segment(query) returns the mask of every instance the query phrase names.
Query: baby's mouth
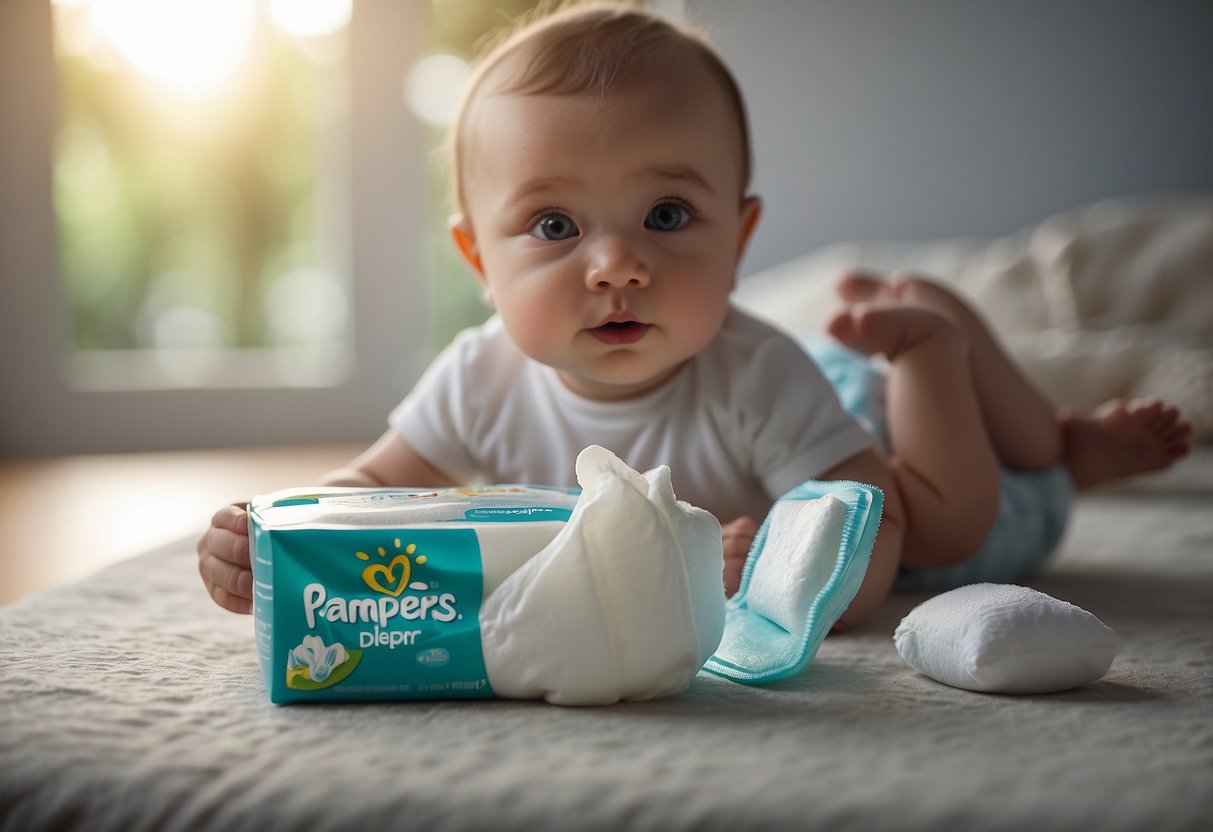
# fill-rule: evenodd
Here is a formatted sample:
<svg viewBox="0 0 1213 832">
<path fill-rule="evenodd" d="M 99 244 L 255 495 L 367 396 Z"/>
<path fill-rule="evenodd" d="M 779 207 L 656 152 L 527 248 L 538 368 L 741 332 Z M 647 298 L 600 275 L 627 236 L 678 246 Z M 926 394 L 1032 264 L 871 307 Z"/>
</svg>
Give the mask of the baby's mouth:
<svg viewBox="0 0 1213 832">
<path fill-rule="evenodd" d="M 651 325 L 632 320 L 624 320 L 609 320 L 598 326 L 587 331 L 602 343 L 615 346 L 633 344 L 644 338 Z"/>
</svg>

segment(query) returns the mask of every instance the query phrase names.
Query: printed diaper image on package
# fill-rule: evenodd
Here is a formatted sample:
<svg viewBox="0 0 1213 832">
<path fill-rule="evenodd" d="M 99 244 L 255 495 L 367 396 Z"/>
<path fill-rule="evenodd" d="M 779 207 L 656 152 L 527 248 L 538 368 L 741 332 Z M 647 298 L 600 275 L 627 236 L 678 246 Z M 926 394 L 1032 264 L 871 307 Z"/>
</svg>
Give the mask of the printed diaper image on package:
<svg viewBox="0 0 1213 832">
<path fill-rule="evenodd" d="M 258 652 L 271 701 L 278 703 L 333 700 L 492 697 L 481 648 L 479 613 L 485 593 L 553 539 L 569 517 L 577 498 L 565 490 L 530 486 L 501 486 L 433 491 L 386 489 L 292 489 L 258 497 L 249 508 L 255 585 L 254 614 Z"/>
</svg>

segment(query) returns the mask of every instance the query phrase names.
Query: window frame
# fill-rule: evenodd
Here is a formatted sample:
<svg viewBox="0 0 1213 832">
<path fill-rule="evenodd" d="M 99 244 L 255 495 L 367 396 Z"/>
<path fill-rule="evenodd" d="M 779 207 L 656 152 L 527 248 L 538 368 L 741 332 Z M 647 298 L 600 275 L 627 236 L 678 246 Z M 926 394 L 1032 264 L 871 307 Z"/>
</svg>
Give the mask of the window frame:
<svg viewBox="0 0 1213 832">
<path fill-rule="evenodd" d="M 424 130 L 407 111 L 400 88 L 406 69 L 422 54 L 426 10 L 424 4 L 366 0 L 355 3 L 350 26 L 348 185 L 345 257 L 351 296 L 349 369 L 331 386 L 264 385 L 255 375 L 267 356 L 228 355 L 214 386 L 143 389 L 90 389 L 71 380 L 82 364 L 72 361 L 69 314 L 59 273 L 52 181 L 59 101 L 53 45 L 53 13 L 49 0 L 7 0 L 0 4 L 0 108 L 6 122 L 0 146 L 0 456 L 129 451 L 360 440 L 378 435 L 385 428 L 387 413 L 416 380 L 431 356 L 427 288 L 426 234 L 430 223 L 423 200 L 427 160 Z"/>
</svg>

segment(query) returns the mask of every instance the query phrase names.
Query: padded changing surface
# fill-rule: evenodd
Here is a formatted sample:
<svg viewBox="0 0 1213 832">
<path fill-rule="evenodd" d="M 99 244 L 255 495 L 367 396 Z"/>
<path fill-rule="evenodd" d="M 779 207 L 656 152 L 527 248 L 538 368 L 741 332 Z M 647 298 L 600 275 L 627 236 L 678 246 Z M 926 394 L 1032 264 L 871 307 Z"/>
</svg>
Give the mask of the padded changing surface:
<svg viewBox="0 0 1213 832">
<path fill-rule="evenodd" d="M 1026 828 L 1197 829 L 1213 817 L 1213 512 L 1209 512 L 1213 455 L 1206 451 L 1148 486 L 1082 496 L 1060 557 L 1031 585 L 1092 611 L 1120 635 L 1121 651 L 1105 679 L 1086 688 L 1050 696 L 1004 697 L 954 690 L 917 674 L 898 658 L 890 636 L 898 620 L 926 595 L 896 595 L 875 623 L 827 641 L 803 675 L 761 689 L 702 674 L 681 697 L 650 703 L 570 710 L 537 702 L 431 702 L 378 705 L 272 706 L 266 699 L 256 661 L 251 618 L 226 614 L 209 602 L 197 577 L 192 541 L 184 541 L 117 565 L 87 580 L 0 608 L 0 829 L 156 829 L 285 830 L 374 828 L 461 829 L 1022 829 Z"/>
</svg>

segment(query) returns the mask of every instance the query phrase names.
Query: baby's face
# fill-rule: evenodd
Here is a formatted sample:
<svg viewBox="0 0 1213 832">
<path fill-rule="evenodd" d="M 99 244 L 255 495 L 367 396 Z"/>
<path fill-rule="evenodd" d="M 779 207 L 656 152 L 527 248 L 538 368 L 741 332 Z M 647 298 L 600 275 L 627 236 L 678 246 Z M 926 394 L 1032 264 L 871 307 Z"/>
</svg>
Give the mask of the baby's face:
<svg viewBox="0 0 1213 832">
<path fill-rule="evenodd" d="M 610 399 L 636 396 L 659 385 L 713 338 L 725 317 L 740 255 L 760 208 L 757 199 L 744 199 L 739 128 L 725 96 L 704 70 L 685 68 L 612 97 L 490 94 L 469 115 L 464 173 L 466 214 L 455 233 L 474 249 L 480 280 L 512 339 L 529 357 L 554 367 L 569 388 L 591 398 Z"/>
</svg>

